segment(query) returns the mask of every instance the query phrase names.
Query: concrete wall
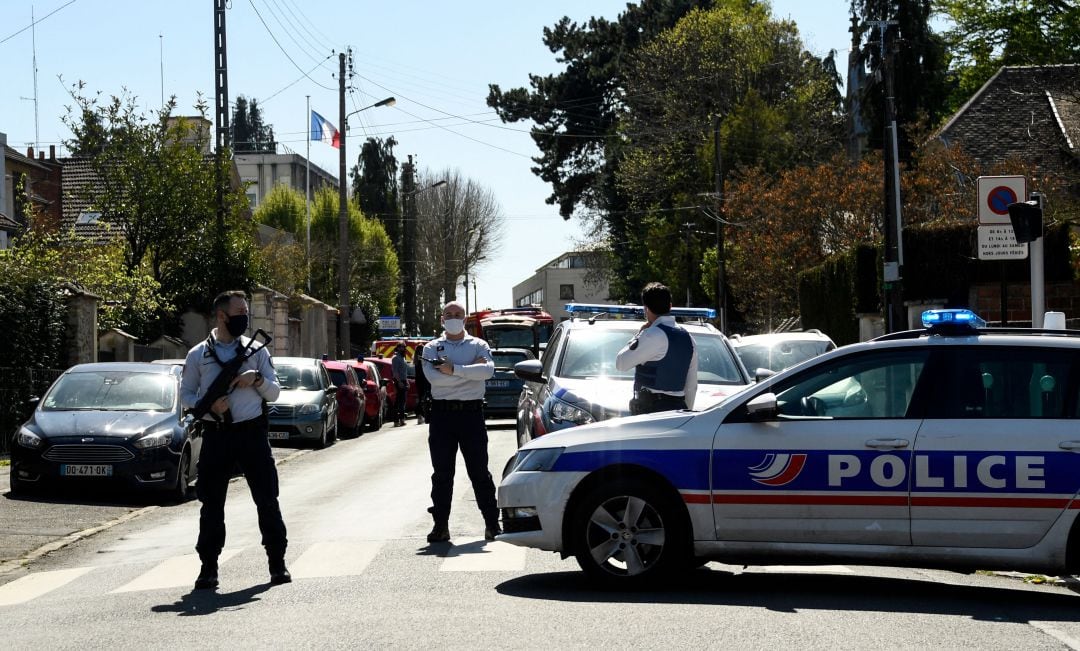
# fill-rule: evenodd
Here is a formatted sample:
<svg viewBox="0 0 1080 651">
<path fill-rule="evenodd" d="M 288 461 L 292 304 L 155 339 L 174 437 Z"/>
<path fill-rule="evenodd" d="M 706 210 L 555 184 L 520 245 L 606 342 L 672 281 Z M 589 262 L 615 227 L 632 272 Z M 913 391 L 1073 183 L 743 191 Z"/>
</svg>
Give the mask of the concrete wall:
<svg viewBox="0 0 1080 651">
<path fill-rule="evenodd" d="M 68 345 L 69 352 L 68 365 L 97 362 L 98 356 L 97 307 L 99 298 L 92 294 L 77 292 L 72 292 L 68 299 L 67 323 Z"/>
</svg>

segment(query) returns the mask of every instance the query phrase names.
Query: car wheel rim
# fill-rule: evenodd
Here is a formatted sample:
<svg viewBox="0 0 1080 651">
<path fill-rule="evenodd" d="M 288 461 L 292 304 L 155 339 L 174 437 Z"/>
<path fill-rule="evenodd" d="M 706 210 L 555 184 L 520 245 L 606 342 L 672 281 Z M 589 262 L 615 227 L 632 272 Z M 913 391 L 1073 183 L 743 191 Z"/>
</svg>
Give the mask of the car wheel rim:
<svg viewBox="0 0 1080 651">
<path fill-rule="evenodd" d="M 664 524 L 657 510 L 640 498 L 632 496 L 617 496 L 609 499 L 598 506 L 590 516 L 587 527 L 586 540 L 591 557 L 597 566 L 613 574 L 623 576 L 635 576 L 649 571 L 661 558 L 665 541 L 665 531 Z"/>
</svg>

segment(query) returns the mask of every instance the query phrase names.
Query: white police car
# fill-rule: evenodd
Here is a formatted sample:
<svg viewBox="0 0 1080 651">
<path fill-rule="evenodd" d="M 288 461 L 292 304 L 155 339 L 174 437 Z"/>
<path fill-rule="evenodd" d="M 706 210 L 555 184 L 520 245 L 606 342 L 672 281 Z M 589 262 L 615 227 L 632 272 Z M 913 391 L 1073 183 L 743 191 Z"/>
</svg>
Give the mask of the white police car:
<svg viewBox="0 0 1080 651">
<path fill-rule="evenodd" d="M 843 562 L 905 566 L 1067 572 L 1080 568 L 1080 422 L 1080 331 L 989 329 L 969 311 L 931 311 L 924 314 L 925 328 L 836 349 L 749 387 L 704 412 L 670 412 L 617 420 L 553 432 L 521 448 L 498 491 L 506 542 L 573 555 L 587 574 L 615 585 L 641 583 L 707 559 L 756 564 Z"/>
</svg>

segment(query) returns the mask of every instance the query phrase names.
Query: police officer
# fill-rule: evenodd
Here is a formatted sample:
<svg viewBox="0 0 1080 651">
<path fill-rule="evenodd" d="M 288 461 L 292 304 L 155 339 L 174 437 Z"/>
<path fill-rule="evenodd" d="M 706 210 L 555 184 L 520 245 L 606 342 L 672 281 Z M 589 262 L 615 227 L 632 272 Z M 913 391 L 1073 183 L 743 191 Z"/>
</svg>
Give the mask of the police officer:
<svg viewBox="0 0 1080 651">
<path fill-rule="evenodd" d="M 431 409 L 428 415 L 429 429 L 428 443 L 433 467 L 431 496 L 434 525 L 427 537 L 428 543 L 445 542 L 450 539 L 448 524 L 451 506 L 457 451 L 460 447 L 478 506 L 485 521 L 485 540 L 492 540 L 501 533 L 494 484 L 488 468 L 488 443 L 483 407 L 486 380 L 493 376 L 494 365 L 488 344 L 483 340 L 466 334 L 464 328 L 465 309 L 461 303 L 451 301 L 445 305 L 442 315 L 443 335 L 427 344 L 424 349 L 423 368 L 431 387 Z"/>
<path fill-rule="evenodd" d="M 425 377 L 422 361 L 423 356 L 424 344 L 420 342 L 414 350 L 414 369 L 417 398 L 417 404 L 416 408 L 417 416 L 417 425 L 424 425 L 430 401 L 430 384 Z"/>
<path fill-rule="evenodd" d="M 268 556 L 271 584 L 280 584 L 292 581 L 284 560 L 287 543 L 286 530 L 278 503 L 278 477 L 268 440 L 268 423 L 264 405 L 278 398 L 280 392 L 269 350 L 262 348 L 244 362 L 238 375 L 232 382 L 230 393 L 216 401 L 200 423 L 204 438 L 198 465 L 197 496 L 202 503 L 198 540 L 195 546 L 203 566 L 195 583 L 195 589 L 212 589 L 218 586 L 218 558 L 225 542 L 224 509 L 229 481 L 237 465 L 244 474 L 257 509 L 262 542 Z M 241 335 L 248 329 L 248 304 L 243 291 L 228 291 L 219 295 L 212 304 L 216 326 L 207 338 L 188 351 L 182 376 L 181 395 L 185 409 L 194 407 L 216 378 L 223 364 L 236 356 L 251 340 Z"/>
<path fill-rule="evenodd" d="M 396 388 L 394 412 L 395 414 L 395 426 L 402 426 L 406 425 L 405 418 L 405 412 L 408 388 L 407 365 L 404 355 L 405 355 L 406 347 L 404 343 L 400 343 L 395 348 L 395 352 L 391 363 L 393 379 Z"/>
<path fill-rule="evenodd" d="M 671 294 L 669 288 L 657 282 L 647 284 L 641 293 L 646 321 L 635 337 L 617 354 L 616 366 L 621 372 L 635 368 L 634 396 L 630 404 L 631 414 L 651 413 L 668 410 L 693 408 L 697 385 L 697 351 L 691 335 L 669 315 L 671 308 Z"/>
</svg>

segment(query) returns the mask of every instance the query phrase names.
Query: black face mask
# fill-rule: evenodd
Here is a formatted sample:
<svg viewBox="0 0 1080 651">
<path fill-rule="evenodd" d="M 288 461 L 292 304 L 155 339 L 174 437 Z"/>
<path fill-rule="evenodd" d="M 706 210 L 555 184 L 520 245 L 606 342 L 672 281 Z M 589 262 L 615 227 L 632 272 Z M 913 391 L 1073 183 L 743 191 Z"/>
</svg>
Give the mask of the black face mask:
<svg viewBox="0 0 1080 651">
<path fill-rule="evenodd" d="M 227 330 L 232 337 L 238 337 L 248 330 L 249 319 L 248 315 L 230 315 L 226 325 Z"/>
</svg>

